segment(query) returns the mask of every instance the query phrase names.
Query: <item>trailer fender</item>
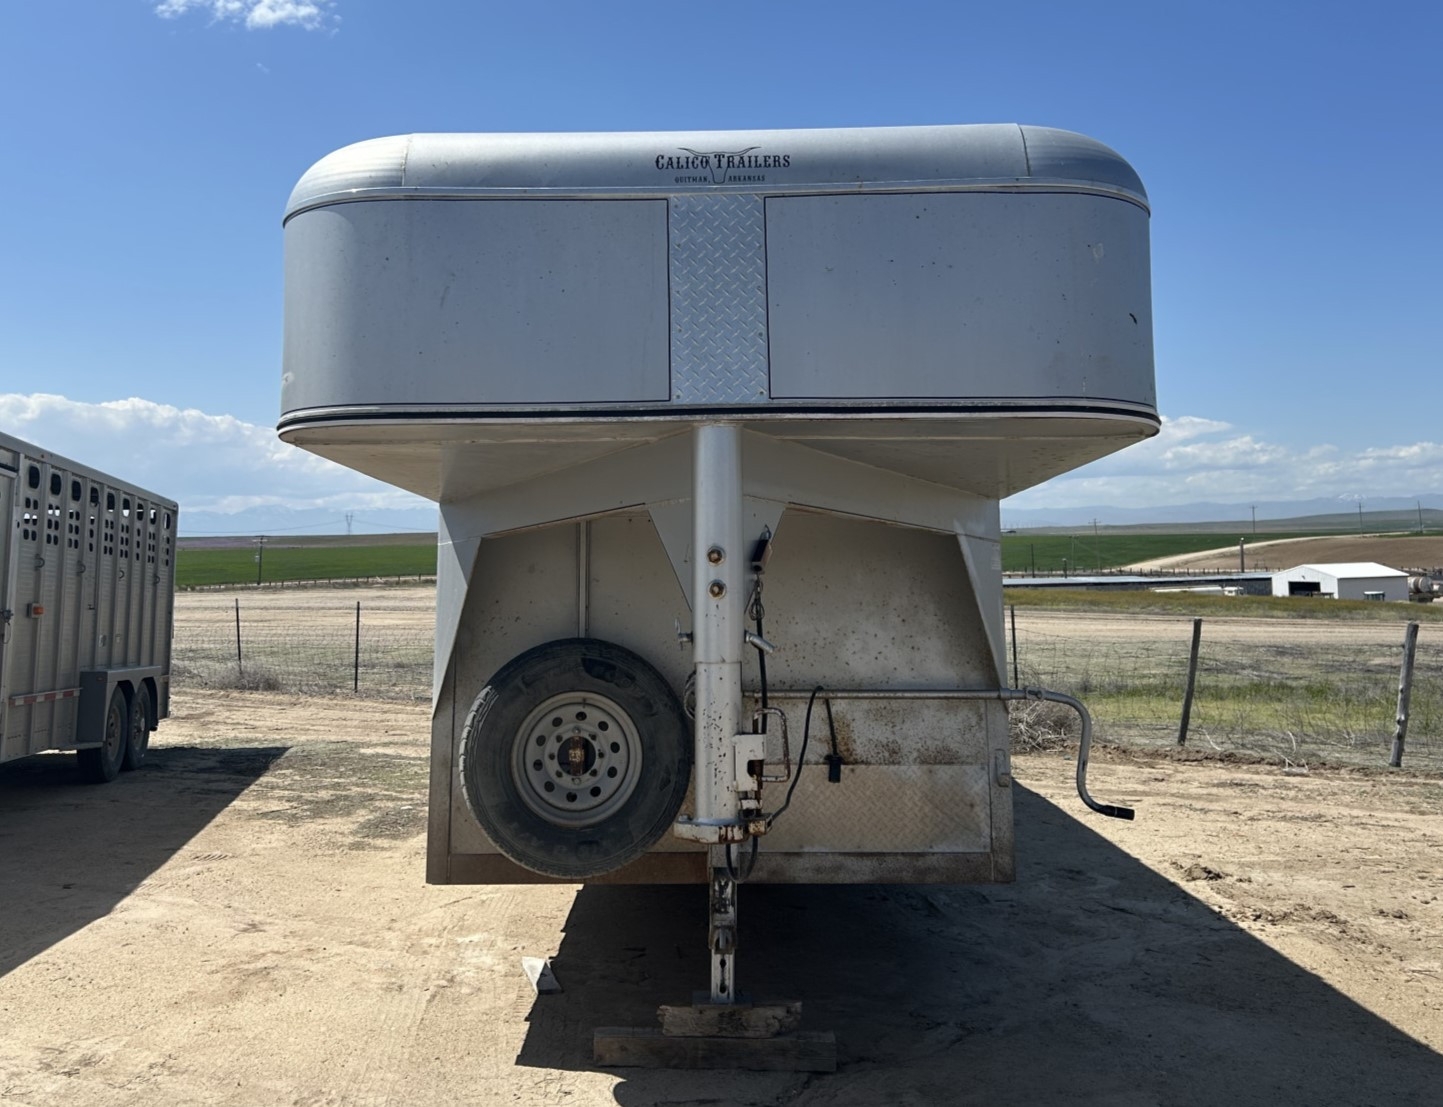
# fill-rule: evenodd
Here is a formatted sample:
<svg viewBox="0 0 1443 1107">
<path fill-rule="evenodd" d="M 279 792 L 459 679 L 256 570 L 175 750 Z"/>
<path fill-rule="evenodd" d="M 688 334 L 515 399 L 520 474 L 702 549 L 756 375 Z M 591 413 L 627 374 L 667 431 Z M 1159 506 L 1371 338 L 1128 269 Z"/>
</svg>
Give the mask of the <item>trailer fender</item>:
<svg viewBox="0 0 1443 1107">
<path fill-rule="evenodd" d="M 150 728 L 155 727 L 154 705 L 157 701 L 154 690 L 164 670 L 161 666 L 132 666 L 107 669 L 83 670 L 80 674 L 80 691 L 76 732 L 76 748 L 82 749 L 103 744 L 105 732 L 106 716 L 115 689 L 119 687 L 123 690 L 128 708 L 134 701 L 136 689 L 146 683 L 150 689 Z"/>
</svg>

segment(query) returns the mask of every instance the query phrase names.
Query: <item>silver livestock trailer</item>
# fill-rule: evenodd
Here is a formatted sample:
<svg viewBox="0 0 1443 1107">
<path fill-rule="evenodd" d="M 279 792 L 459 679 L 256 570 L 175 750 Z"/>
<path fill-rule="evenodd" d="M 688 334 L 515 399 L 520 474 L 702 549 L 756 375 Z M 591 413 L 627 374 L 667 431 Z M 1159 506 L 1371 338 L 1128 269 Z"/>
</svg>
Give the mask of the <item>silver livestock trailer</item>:
<svg viewBox="0 0 1443 1107">
<path fill-rule="evenodd" d="M 1113 150 L 1080 135 L 1036 127 L 989 125 L 749 132 L 590 134 L 422 134 L 365 141 L 325 157 L 299 180 L 287 207 L 282 439 L 438 502 L 440 523 L 428 879 L 440 884 L 539 880 L 710 883 L 713 999 L 733 997 L 736 882 L 995 882 L 1013 879 L 1013 835 L 1006 700 L 1044 693 L 1005 686 L 998 500 L 1156 433 L 1147 202 L 1139 177 Z"/>
<path fill-rule="evenodd" d="M 172 501 L 9 436 L 0 433 L 0 518 L 8 521 L 0 538 L 0 763 L 50 750 L 76 750 L 83 775 L 103 783 L 143 762 L 152 730 L 168 715 L 177 505 Z"/>
</svg>

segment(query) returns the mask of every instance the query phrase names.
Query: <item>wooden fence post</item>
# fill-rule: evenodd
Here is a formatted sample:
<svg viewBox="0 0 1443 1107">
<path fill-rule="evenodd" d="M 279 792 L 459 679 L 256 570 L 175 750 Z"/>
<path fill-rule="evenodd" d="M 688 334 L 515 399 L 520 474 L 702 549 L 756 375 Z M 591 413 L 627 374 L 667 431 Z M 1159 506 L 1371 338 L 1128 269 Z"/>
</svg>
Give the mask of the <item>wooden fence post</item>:
<svg viewBox="0 0 1443 1107">
<path fill-rule="evenodd" d="M 1407 624 L 1403 646 L 1403 658 L 1398 695 L 1396 717 L 1396 726 L 1389 765 L 1393 768 L 1400 768 L 1403 754 L 1409 715 L 1409 706 L 1419 624 L 1416 620 Z"/>
<path fill-rule="evenodd" d="M 1186 741 L 1195 689 L 1195 682 L 1203 620 L 1199 617 L 1193 620 L 1193 625 L 1186 686 L 1178 738 L 1179 747 L 1184 746 Z"/>
<path fill-rule="evenodd" d="M 235 600 L 235 612 L 236 646 L 238 674 L 243 676 L 243 668 L 239 601 L 238 596 Z"/>
<path fill-rule="evenodd" d="M 355 641 L 353 683 L 353 693 L 358 693 L 359 685 L 359 665 L 361 622 L 361 602 L 357 600 L 355 619 Z"/>
</svg>

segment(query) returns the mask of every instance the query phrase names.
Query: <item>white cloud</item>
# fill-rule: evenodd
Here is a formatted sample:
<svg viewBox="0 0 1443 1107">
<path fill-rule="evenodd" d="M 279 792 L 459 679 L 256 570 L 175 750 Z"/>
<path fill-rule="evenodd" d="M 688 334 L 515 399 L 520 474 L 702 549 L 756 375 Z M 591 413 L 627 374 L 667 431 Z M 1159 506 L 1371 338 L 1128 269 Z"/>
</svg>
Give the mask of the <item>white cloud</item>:
<svg viewBox="0 0 1443 1107">
<path fill-rule="evenodd" d="M 435 510 L 428 502 L 281 442 L 271 427 L 136 398 L 89 404 L 51 394 L 0 394 L 0 429 L 179 501 L 184 511 L 230 515 L 258 510 L 356 512 Z M 1186 416 L 1164 420 L 1160 433 L 1152 439 L 1009 499 L 1006 507 L 1025 508 L 1107 505 L 1147 507 L 1193 503 L 1332 498 L 1351 503 L 1354 499 L 1443 493 L 1443 442 L 1384 445 L 1349 451 L 1323 444 L 1300 450 L 1267 442 L 1223 422 Z"/>
<path fill-rule="evenodd" d="M 231 514 L 253 508 L 276 508 L 296 511 L 322 509 L 336 513 L 434 508 L 426 501 L 279 441 L 273 428 L 247 423 L 228 415 L 215 415 L 134 398 L 90 404 L 48 394 L 0 394 L 0 429 L 39 446 L 179 501 L 184 522 L 186 510 Z"/>
<path fill-rule="evenodd" d="M 1008 507 L 1029 508 L 1104 505 L 1147 507 L 1203 501 L 1220 502 L 1330 498 L 1349 500 L 1443 492 L 1443 444 L 1429 442 L 1373 447 L 1349 451 L 1325 444 L 1299 449 L 1268 442 L 1220 421 L 1184 416 L 1165 420 L 1156 437 L 1011 498 Z"/>
<path fill-rule="evenodd" d="M 163 18 L 178 18 L 193 10 L 209 12 L 214 22 L 240 22 L 248 29 L 268 29 L 279 26 L 292 25 L 311 30 L 319 29 L 334 24 L 338 19 L 333 10 L 335 0 L 161 0 L 155 7 L 155 12 Z"/>
</svg>

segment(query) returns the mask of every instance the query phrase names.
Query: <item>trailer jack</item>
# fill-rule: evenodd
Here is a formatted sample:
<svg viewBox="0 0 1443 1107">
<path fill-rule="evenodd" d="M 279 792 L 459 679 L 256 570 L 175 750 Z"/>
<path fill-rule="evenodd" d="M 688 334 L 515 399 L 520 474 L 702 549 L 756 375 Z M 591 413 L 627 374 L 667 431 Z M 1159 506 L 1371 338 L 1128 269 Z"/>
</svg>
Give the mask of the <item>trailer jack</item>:
<svg viewBox="0 0 1443 1107">
<path fill-rule="evenodd" d="M 783 712 L 765 706 L 751 716 L 751 731 L 743 732 L 742 659 L 748 649 L 770 654 L 773 644 L 746 628 L 747 607 L 759 597 L 759 582 L 771 546 L 769 530 L 744 553 L 742 528 L 741 431 L 735 424 L 705 424 L 694 429 L 693 549 L 706 553 L 694 559 L 693 628 L 689 640 L 694 656 L 694 815 L 676 820 L 675 836 L 708 845 L 710 989 L 685 1006 L 661 1007 L 661 1028 L 598 1028 L 593 1036 L 594 1058 L 601 1065 L 689 1068 L 731 1067 L 790 1071 L 836 1071 L 835 1035 L 799 1031 L 800 1001 L 752 1003 L 739 996 L 736 984 L 738 870 L 730 850 L 750 840 L 752 850 L 770 825 L 760 806 L 764 781 L 787 781 L 794 775 Z M 769 775 L 765 766 L 766 723 L 780 719 L 784 771 Z M 753 589 L 746 588 L 748 573 L 753 575 Z"/>
</svg>

